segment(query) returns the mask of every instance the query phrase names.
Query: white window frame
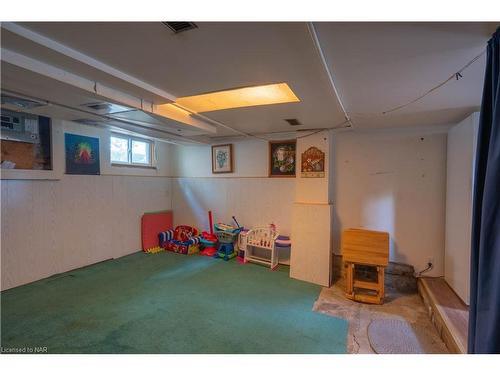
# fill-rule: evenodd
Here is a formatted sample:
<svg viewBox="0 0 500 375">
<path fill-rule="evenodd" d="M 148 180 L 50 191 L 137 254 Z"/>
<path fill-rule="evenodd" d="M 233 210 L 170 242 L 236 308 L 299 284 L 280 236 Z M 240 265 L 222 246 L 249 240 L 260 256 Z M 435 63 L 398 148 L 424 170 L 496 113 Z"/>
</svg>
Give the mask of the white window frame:
<svg viewBox="0 0 500 375">
<path fill-rule="evenodd" d="M 110 161 L 112 166 L 134 167 L 145 168 L 156 168 L 155 142 L 152 140 L 120 133 L 114 133 L 114 132 L 110 134 L 110 142 L 109 146 L 110 150 Z M 128 144 L 128 162 L 124 162 L 116 161 L 111 160 L 111 137 L 127 140 Z M 150 154 L 149 163 L 140 163 L 132 161 L 132 141 L 137 141 L 149 144 Z"/>
</svg>

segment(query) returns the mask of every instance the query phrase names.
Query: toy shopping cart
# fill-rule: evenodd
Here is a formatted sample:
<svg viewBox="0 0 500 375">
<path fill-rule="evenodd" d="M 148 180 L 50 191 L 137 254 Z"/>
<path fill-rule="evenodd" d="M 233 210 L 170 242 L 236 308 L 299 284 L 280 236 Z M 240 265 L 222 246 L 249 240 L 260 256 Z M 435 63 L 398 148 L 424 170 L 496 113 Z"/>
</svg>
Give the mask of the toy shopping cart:
<svg viewBox="0 0 500 375">
<path fill-rule="evenodd" d="M 220 223 L 214 225 L 216 235 L 219 243 L 217 253 L 213 256 L 216 258 L 222 258 L 226 261 L 233 258 L 238 254 L 235 250 L 235 245 L 237 241 L 241 228 L 234 227 Z"/>
</svg>

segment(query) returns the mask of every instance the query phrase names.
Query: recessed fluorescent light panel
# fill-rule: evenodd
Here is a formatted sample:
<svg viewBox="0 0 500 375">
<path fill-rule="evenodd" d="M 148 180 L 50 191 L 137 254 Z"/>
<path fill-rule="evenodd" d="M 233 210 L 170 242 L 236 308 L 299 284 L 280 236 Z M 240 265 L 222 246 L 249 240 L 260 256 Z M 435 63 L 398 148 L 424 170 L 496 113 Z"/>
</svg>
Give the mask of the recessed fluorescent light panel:
<svg viewBox="0 0 500 375">
<path fill-rule="evenodd" d="M 286 83 L 273 84 L 226 90 L 198 95 L 178 98 L 175 103 L 194 112 L 205 112 L 244 107 L 296 102 L 300 102 L 300 99 L 297 97 Z"/>
</svg>

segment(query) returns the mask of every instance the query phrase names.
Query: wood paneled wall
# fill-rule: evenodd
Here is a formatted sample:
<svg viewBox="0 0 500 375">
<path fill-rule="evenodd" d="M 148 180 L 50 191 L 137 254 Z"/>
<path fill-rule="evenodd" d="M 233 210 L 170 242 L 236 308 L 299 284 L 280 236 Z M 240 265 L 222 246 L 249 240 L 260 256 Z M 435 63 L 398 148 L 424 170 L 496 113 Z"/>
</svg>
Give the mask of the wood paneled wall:
<svg viewBox="0 0 500 375">
<path fill-rule="evenodd" d="M 140 218 L 143 212 L 171 209 L 171 180 L 167 177 L 118 176 L 111 175 L 91 176 L 64 175 L 61 180 L 1 180 L 1 210 L 2 214 L 1 235 L 1 272 L 2 290 L 7 289 L 59 273 L 108 259 L 123 256 L 140 250 Z"/>
<path fill-rule="evenodd" d="M 334 209 L 333 230 L 334 252 L 340 253 L 340 241 L 342 230 L 354 227 L 390 232 L 390 261 L 413 265 L 417 272 L 426 268 L 430 258 L 435 266 L 425 276 L 442 276 L 444 271 L 444 244 L 446 181 L 446 147 L 447 136 L 442 127 L 434 129 L 392 129 L 388 130 L 348 132 L 335 134 L 333 148 L 334 156 L 333 203 Z"/>
<path fill-rule="evenodd" d="M 208 230 L 207 210 L 212 210 L 215 222 L 222 222 L 231 223 L 231 217 L 235 215 L 240 224 L 248 228 L 275 223 L 281 234 L 290 235 L 291 229 L 292 210 L 295 187 L 295 178 L 269 178 L 265 177 L 233 178 L 226 178 L 222 177 L 212 178 L 201 177 L 201 178 L 184 177 L 172 179 L 174 225 L 187 224 L 195 225 L 202 230 Z"/>
</svg>

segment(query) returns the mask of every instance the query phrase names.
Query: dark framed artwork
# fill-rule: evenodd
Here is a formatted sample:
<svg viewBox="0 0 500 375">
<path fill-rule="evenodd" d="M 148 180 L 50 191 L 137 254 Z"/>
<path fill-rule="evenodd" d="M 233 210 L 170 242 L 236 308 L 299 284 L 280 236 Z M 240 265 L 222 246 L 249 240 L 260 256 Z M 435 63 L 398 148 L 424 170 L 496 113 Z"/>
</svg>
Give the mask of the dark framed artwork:
<svg viewBox="0 0 500 375">
<path fill-rule="evenodd" d="M 269 141 L 269 177 L 295 177 L 296 171 L 296 140 L 286 140 L 282 141 Z"/>
<path fill-rule="evenodd" d="M 313 146 L 307 149 L 301 156 L 301 177 L 312 178 L 323 178 L 325 175 L 325 153 L 316 147 Z"/>
<path fill-rule="evenodd" d="M 78 135 L 65 133 L 65 147 L 66 169 L 66 174 L 96 175 L 100 174 L 99 142 L 99 138 Z"/>
<path fill-rule="evenodd" d="M 232 144 L 226 144 L 222 145 L 212 145 L 212 173 L 233 173 L 233 165 Z"/>
</svg>

